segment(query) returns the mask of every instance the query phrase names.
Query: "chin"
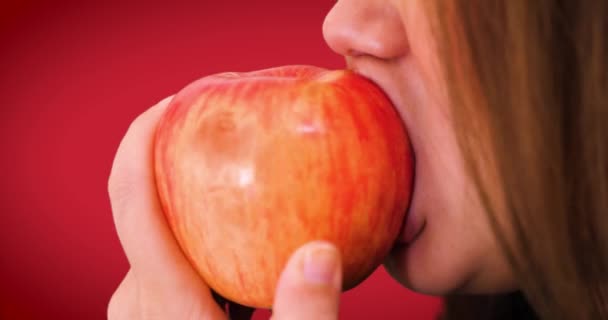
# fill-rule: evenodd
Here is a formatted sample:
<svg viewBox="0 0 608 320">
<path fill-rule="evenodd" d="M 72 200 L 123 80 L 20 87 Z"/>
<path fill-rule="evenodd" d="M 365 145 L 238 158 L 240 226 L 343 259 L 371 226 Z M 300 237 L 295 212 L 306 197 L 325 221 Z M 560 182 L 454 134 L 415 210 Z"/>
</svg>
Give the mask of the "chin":
<svg viewBox="0 0 608 320">
<path fill-rule="evenodd" d="M 384 266 L 389 275 L 403 286 L 413 291 L 423 294 L 438 296 L 449 294 L 458 291 L 460 286 L 450 279 L 446 279 L 447 274 L 443 273 L 439 278 L 434 275 L 441 271 L 431 268 L 427 268 L 412 261 L 407 261 L 407 254 L 408 246 L 397 245 L 384 262 Z"/>
<path fill-rule="evenodd" d="M 506 268 L 500 267 L 484 272 L 478 265 L 475 269 L 469 261 L 461 260 L 456 257 L 452 259 L 438 259 L 433 262 L 430 256 L 422 257 L 420 255 L 424 249 L 424 234 L 420 234 L 414 241 L 408 244 L 399 244 L 398 242 L 384 262 L 384 266 L 390 276 L 405 287 L 418 293 L 436 296 L 441 296 L 453 294 L 495 294 L 512 292 L 518 290 L 511 274 Z M 428 250 L 426 254 L 433 255 Z"/>
<path fill-rule="evenodd" d="M 433 239 L 432 228 L 426 222 L 418 223 L 414 221 L 409 222 L 421 225 L 414 236 L 411 232 L 403 232 L 403 236 L 396 243 L 384 262 L 384 267 L 393 278 L 407 288 L 418 293 L 437 296 L 455 293 L 466 293 L 474 282 L 475 274 L 470 263 L 464 256 L 454 255 L 453 249 L 446 255 L 447 246 L 439 244 Z"/>
</svg>

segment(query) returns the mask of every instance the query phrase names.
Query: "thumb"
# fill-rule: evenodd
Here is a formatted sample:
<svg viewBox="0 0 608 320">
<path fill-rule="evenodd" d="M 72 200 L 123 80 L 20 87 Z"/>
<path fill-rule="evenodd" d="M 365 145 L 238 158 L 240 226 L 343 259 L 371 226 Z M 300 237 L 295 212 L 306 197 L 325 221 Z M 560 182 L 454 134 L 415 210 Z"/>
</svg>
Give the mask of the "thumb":
<svg viewBox="0 0 608 320">
<path fill-rule="evenodd" d="M 342 265 L 339 251 L 332 244 L 322 241 L 314 241 L 298 249 L 291 257 L 281 275 L 277 286 L 273 308 L 273 320 L 288 319 L 292 320 L 306 319 L 333 320 L 338 319 L 339 301 L 342 285 Z"/>
</svg>

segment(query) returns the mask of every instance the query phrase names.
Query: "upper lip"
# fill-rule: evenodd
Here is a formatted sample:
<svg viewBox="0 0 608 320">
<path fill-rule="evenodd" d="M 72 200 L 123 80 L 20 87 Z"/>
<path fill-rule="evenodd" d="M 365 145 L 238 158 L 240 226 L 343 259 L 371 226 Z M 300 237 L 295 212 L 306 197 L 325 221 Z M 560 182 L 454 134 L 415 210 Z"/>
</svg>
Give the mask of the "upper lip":
<svg viewBox="0 0 608 320">
<path fill-rule="evenodd" d="M 400 116 L 403 123 L 406 124 L 404 113 L 405 111 L 402 106 L 396 91 L 388 83 L 387 77 L 382 72 L 382 67 L 378 64 L 382 62 L 370 61 L 365 61 L 360 57 L 349 59 L 347 57 L 347 65 L 350 70 L 368 79 L 379 86 L 396 108 Z"/>
<path fill-rule="evenodd" d="M 350 57 L 349 55 L 346 59 L 347 68 L 356 73 L 370 80 L 380 87 L 384 91 L 395 106 L 396 106 L 400 113 L 402 111 L 398 104 L 397 96 L 385 80 L 382 63 L 384 62 L 369 56 L 364 56 Z"/>
</svg>

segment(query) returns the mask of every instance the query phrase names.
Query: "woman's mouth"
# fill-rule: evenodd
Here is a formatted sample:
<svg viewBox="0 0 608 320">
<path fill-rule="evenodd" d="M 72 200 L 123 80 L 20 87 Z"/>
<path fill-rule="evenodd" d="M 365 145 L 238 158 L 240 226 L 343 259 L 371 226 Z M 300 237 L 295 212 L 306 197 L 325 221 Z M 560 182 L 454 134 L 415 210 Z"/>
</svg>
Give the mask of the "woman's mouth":
<svg viewBox="0 0 608 320">
<path fill-rule="evenodd" d="M 416 211 L 414 206 L 416 199 L 416 174 L 417 168 L 415 146 L 414 140 L 417 140 L 411 131 L 412 129 L 408 124 L 408 112 L 412 112 L 411 108 L 406 107 L 410 104 L 403 100 L 403 94 L 393 82 L 399 79 L 393 79 L 388 72 L 377 63 L 363 59 L 347 59 L 348 68 L 373 82 L 378 85 L 391 101 L 399 114 L 410 139 L 414 165 L 413 164 L 412 182 L 410 199 L 410 203 L 399 234 L 396 240 L 395 246 L 406 246 L 414 242 L 424 229 L 425 222 Z M 406 88 L 410 88 L 414 85 L 410 83 Z"/>
<path fill-rule="evenodd" d="M 396 243 L 398 245 L 409 245 L 414 242 L 423 231 L 426 224 L 425 221 L 417 219 L 410 214 L 408 214 L 404 221 L 402 228 L 397 238 Z"/>
</svg>

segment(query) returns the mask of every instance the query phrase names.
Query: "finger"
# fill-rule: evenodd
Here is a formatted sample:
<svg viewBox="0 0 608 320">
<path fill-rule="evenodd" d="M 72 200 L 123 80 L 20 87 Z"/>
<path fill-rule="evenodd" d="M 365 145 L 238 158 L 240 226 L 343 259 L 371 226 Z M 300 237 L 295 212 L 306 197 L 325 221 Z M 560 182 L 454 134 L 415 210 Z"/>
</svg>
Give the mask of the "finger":
<svg viewBox="0 0 608 320">
<path fill-rule="evenodd" d="M 136 319 L 138 312 L 138 291 L 136 281 L 131 270 L 129 270 L 112 296 L 109 302 L 107 312 L 108 320 L 119 320 Z"/>
<path fill-rule="evenodd" d="M 342 271 L 341 260 L 338 250 L 328 242 L 315 241 L 300 248 L 292 255 L 280 277 L 277 287 L 273 309 L 273 319 L 278 320 L 291 319 L 289 320 L 309 319 L 332 320 L 337 319 L 339 308 L 339 299 L 342 283 Z"/>
<path fill-rule="evenodd" d="M 176 274 L 176 270 L 184 269 L 185 262 L 178 246 L 165 222 L 161 207 L 157 198 L 153 172 L 153 142 L 155 130 L 158 122 L 169 101 L 165 99 L 139 116 L 130 126 L 119 146 L 113 163 L 108 185 L 110 200 L 115 224 L 120 241 L 131 266 L 142 282 L 146 282 L 148 278 L 164 279 L 168 275 Z"/>
<path fill-rule="evenodd" d="M 113 163 L 108 186 L 114 220 L 120 241 L 139 284 L 141 295 L 145 294 L 148 297 L 141 297 L 143 302 L 166 301 L 176 298 L 176 293 L 199 297 L 204 311 L 217 315 L 222 312 L 215 304 L 210 292 L 200 279 L 183 254 L 167 224 L 158 199 L 153 170 L 153 142 L 156 128 L 162 114 L 169 103 L 169 98 L 146 111 L 133 122 L 120 144 Z"/>
</svg>

